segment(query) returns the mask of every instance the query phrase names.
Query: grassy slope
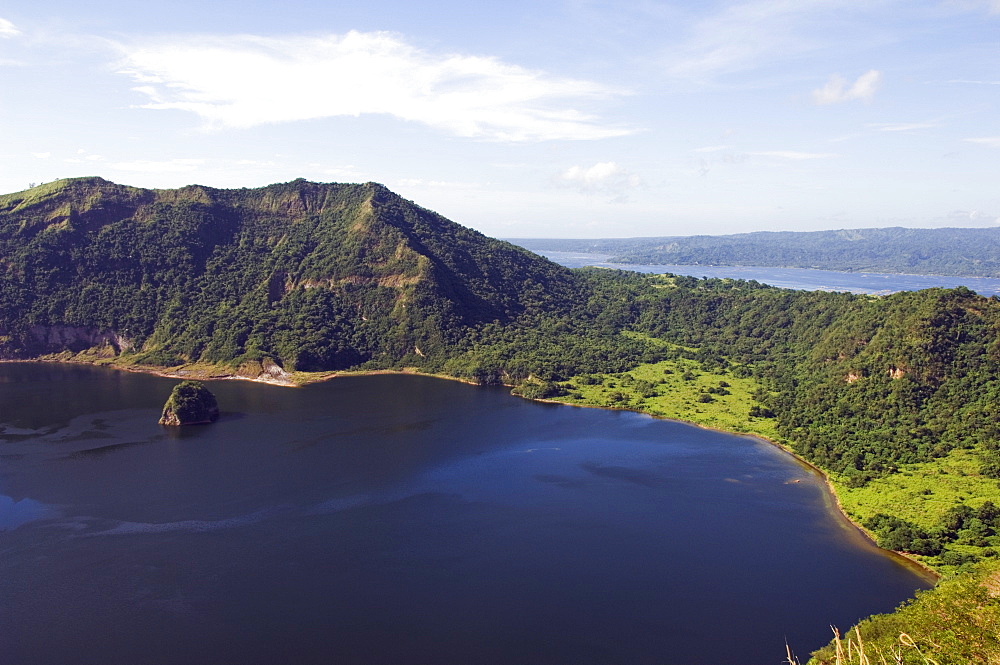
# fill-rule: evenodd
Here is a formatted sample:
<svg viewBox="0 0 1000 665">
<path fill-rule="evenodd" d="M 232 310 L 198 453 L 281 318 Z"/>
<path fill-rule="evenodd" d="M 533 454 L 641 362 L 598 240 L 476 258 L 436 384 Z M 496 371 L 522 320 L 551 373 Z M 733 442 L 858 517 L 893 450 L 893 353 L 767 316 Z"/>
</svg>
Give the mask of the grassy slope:
<svg viewBox="0 0 1000 665">
<path fill-rule="evenodd" d="M 875 665 L 879 663 L 890 663 L 902 665 L 997 665 L 1000 658 L 1000 563 L 982 564 L 967 574 L 946 579 L 933 589 L 918 593 L 915 599 L 905 604 L 893 614 L 878 615 L 862 622 L 845 635 L 815 653 L 808 665 Z"/>
<path fill-rule="evenodd" d="M 985 478 L 979 474 L 980 460 L 971 450 L 956 449 L 944 457 L 926 463 L 907 465 L 898 473 L 874 480 L 862 488 L 838 487 L 838 494 L 845 510 L 852 519 L 860 520 L 878 513 L 889 513 L 912 522 L 931 530 L 937 525 L 947 509 L 960 502 L 977 508 L 987 500 L 1000 505 L 1000 487 L 995 479 Z M 1000 547 L 1000 536 L 992 536 L 993 546 Z"/>
<path fill-rule="evenodd" d="M 678 359 L 640 365 L 628 373 L 602 375 L 598 384 L 586 384 L 590 377 L 576 377 L 562 384 L 569 390 L 569 394 L 558 399 L 569 404 L 632 409 L 660 417 L 681 420 L 705 426 L 734 432 L 754 434 L 773 440 L 778 440 L 774 419 L 749 417 L 749 410 L 755 404 L 752 395 L 759 387 L 754 379 L 733 377 L 730 373 L 716 373 L 703 371 L 695 360 Z M 718 387 L 721 382 L 727 383 L 729 395 L 712 395 L 713 402 L 698 402 L 708 389 Z M 647 397 L 636 385 L 642 381 L 654 384 L 655 394 Z"/>
</svg>

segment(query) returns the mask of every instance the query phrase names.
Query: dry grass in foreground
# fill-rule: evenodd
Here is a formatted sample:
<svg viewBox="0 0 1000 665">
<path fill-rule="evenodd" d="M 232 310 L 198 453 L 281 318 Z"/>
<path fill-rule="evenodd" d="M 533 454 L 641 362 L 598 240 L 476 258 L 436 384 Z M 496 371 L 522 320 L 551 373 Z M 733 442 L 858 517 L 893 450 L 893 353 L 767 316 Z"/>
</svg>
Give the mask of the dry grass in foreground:
<svg viewBox="0 0 1000 665">
<path fill-rule="evenodd" d="M 814 653 L 808 665 L 1000 665 L 1000 564 L 994 561 L 942 580 L 935 588 L 917 593 L 916 597 L 891 614 L 876 615 L 861 622 L 843 636 L 834 628 L 834 641 Z M 787 664 L 799 665 L 799 661 L 788 651 Z"/>
<path fill-rule="evenodd" d="M 832 661 L 820 660 L 816 662 L 822 665 L 901 665 L 911 663 L 919 663 L 925 665 L 942 665 L 944 664 L 924 652 L 919 644 L 906 633 L 900 633 L 896 643 L 880 647 L 866 646 L 859 632 L 855 632 L 842 639 L 838 629 L 833 627 L 834 639 L 832 643 L 834 654 Z M 801 665 L 786 645 L 788 665 Z"/>
</svg>

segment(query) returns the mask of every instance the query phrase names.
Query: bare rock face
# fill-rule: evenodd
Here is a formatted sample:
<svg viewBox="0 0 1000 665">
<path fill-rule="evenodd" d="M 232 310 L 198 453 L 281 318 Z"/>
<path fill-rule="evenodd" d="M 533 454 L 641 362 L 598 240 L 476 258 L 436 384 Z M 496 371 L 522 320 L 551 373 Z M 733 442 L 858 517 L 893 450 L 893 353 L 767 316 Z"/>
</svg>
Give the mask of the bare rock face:
<svg viewBox="0 0 1000 665">
<path fill-rule="evenodd" d="M 291 375 L 270 359 L 265 359 L 262 363 L 262 371 L 257 379 L 279 382 L 287 382 L 288 378 Z"/>
<path fill-rule="evenodd" d="M 271 358 L 267 357 L 260 361 L 254 360 L 245 362 L 239 366 L 236 372 L 236 376 L 243 378 L 248 378 L 258 381 L 283 385 L 291 385 L 291 374 L 285 370 Z"/>
<path fill-rule="evenodd" d="M 159 421 L 160 425 L 174 426 L 211 423 L 219 417 L 219 410 L 216 398 L 200 381 L 184 381 L 174 387 L 163 409 L 162 415 Z"/>
</svg>

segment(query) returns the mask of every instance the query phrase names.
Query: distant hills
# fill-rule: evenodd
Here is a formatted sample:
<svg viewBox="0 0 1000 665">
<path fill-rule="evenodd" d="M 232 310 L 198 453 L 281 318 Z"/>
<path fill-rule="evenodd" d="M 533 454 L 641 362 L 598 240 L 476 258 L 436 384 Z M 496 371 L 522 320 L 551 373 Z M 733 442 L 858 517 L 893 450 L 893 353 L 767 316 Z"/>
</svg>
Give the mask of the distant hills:
<svg viewBox="0 0 1000 665">
<path fill-rule="evenodd" d="M 918 229 L 891 227 L 807 232 L 761 232 L 714 236 L 708 235 L 614 239 L 508 239 L 513 243 L 534 251 L 561 251 L 608 254 L 614 263 L 694 265 L 724 265 L 814 268 L 837 271 L 994 277 L 1000 276 L 1000 228 L 956 228 Z"/>
</svg>

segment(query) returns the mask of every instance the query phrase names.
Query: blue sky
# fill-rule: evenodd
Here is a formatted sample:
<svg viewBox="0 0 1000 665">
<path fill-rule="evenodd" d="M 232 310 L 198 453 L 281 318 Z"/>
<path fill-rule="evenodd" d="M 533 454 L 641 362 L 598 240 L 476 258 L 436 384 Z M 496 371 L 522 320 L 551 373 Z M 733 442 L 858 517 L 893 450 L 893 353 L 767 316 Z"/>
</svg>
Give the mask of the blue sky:
<svg viewBox="0 0 1000 665">
<path fill-rule="evenodd" d="M 55 1 L 43 3 L 14 1 L 0 5 L 0 193 L 63 177 L 98 175 L 122 184 L 166 188 L 195 183 L 219 187 L 252 187 L 302 177 L 316 181 L 381 182 L 400 194 L 463 224 L 497 237 L 615 237 L 893 226 L 995 226 L 1000 219 L 1000 0 L 750 0 L 742 2 L 453 2 L 177 1 L 165 3 Z"/>
</svg>

